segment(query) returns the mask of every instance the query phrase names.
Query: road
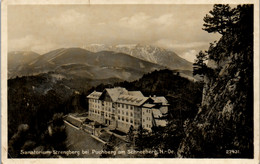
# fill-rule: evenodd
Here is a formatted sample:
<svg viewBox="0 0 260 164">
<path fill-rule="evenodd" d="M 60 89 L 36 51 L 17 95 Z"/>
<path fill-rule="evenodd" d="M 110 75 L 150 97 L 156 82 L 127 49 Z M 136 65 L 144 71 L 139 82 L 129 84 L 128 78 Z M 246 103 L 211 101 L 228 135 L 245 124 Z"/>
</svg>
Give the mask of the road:
<svg viewBox="0 0 260 164">
<path fill-rule="evenodd" d="M 72 157 L 84 158 L 98 158 L 100 155 L 90 153 L 93 151 L 91 150 L 102 150 L 103 148 L 103 144 L 100 142 L 91 137 L 90 134 L 87 133 L 77 129 L 72 126 L 66 124 L 67 140 L 66 142 L 68 150 L 75 151 L 79 151 L 81 152 L 79 156 L 74 156 Z M 83 155 L 82 150 L 85 151 L 85 152 L 89 150 L 89 154 L 84 154 Z M 71 157 L 73 156 L 69 156 Z"/>
</svg>

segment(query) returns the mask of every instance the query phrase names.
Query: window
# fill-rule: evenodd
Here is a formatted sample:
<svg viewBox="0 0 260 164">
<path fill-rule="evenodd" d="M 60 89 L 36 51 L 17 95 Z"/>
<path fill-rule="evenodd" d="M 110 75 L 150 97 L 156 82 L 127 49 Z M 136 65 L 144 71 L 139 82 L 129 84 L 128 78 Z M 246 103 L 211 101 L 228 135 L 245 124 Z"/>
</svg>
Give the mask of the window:
<svg viewBox="0 0 260 164">
<path fill-rule="evenodd" d="M 126 122 L 128 122 L 128 118 L 126 118 Z"/>
<path fill-rule="evenodd" d="M 124 111 L 122 111 L 122 114 L 124 114 Z"/>
<path fill-rule="evenodd" d="M 134 120 L 130 119 L 130 122 L 133 123 L 133 121 Z"/>
<path fill-rule="evenodd" d="M 120 104 L 118 104 L 118 107 L 120 107 Z"/>
<path fill-rule="evenodd" d="M 133 106 L 130 106 L 130 109 L 133 110 Z"/>
<path fill-rule="evenodd" d="M 148 124 L 146 126 L 148 129 Z"/>
<path fill-rule="evenodd" d="M 130 114 L 131 118 L 133 115 L 132 111 Z"/>
<path fill-rule="evenodd" d="M 124 121 L 124 116 L 122 116 L 122 121 Z"/>
<path fill-rule="evenodd" d="M 148 121 L 148 116 L 147 119 Z"/>
<path fill-rule="evenodd" d="M 120 114 L 120 110 L 118 110 L 119 115 Z"/>
<path fill-rule="evenodd" d="M 126 109 L 128 109 L 128 105 L 126 105 Z"/>
<path fill-rule="evenodd" d="M 118 116 L 118 120 L 120 120 L 120 116 Z"/>
<path fill-rule="evenodd" d="M 143 122 L 145 122 L 145 119 L 143 119 Z"/>
<path fill-rule="evenodd" d="M 122 108 L 124 108 L 124 104 L 122 104 Z"/>
<path fill-rule="evenodd" d="M 127 117 L 128 116 L 128 112 L 126 112 Z"/>
</svg>

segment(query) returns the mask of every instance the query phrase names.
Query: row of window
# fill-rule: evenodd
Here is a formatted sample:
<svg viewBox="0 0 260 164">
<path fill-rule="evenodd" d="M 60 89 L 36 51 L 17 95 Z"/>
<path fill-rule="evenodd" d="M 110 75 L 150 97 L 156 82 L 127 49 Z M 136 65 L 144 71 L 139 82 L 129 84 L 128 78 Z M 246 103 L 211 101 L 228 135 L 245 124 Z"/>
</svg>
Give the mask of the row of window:
<svg viewBox="0 0 260 164">
<path fill-rule="evenodd" d="M 149 121 L 152 119 L 150 117 L 146 117 L 146 120 Z M 145 118 L 144 117 L 143 122 L 145 122 Z"/>
<path fill-rule="evenodd" d="M 143 110 L 143 115 L 145 115 L 145 112 L 146 110 L 146 113 L 151 113 L 151 109 L 146 109 L 144 112 Z"/>
<path fill-rule="evenodd" d="M 120 103 L 116 105 L 119 107 L 124 108 L 132 110 L 134 109 L 134 106 L 125 104 L 120 104 Z"/>
<path fill-rule="evenodd" d="M 122 104 L 118 103 L 117 106 L 119 107 L 128 109 L 132 110 L 136 107 L 131 105 L 126 104 Z M 100 103 L 103 101 L 94 99 L 89 99 L 90 103 L 92 102 L 96 103 Z M 111 105 L 111 102 L 108 102 L 104 101 L 104 104 L 107 105 Z"/>
<path fill-rule="evenodd" d="M 121 113 L 120 110 L 117 110 L 118 114 L 122 113 L 120 114 L 124 115 L 124 113 L 127 117 L 129 114 L 130 113 L 131 118 L 132 116 L 133 118 L 133 112 L 130 112 L 128 113 L 128 111 L 126 112 L 125 113 L 122 109 Z"/>
<path fill-rule="evenodd" d="M 107 107 L 102 108 L 106 111 L 112 112 L 112 109 L 108 107 Z M 102 109 L 101 108 L 99 105 L 92 105 L 91 107 L 98 109 Z"/>
<path fill-rule="evenodd" d="M 105 105 L 111 105 L 112 102 L 103 101 L 95 99 L 89 99 L 90 105 L 91 103 L 92 102 L 100 104 L 103 103 Z"/>
<path fill-rule="evenodd" d="M 122 115 L 125 115 L 123 116 L 118 116 L 119 117 L 124 117 L 125 116 L 126 117 L 130 116 L 129 117 L 133 117 L 134 116 L 132 112 L 127 113 L 129 112 L 127 112 L 121 111 Z M 101 114 L 101 111 L 99 110 L 93 109 L 89 109 L 89 113 Z M 106 112 L 105 111 L 105 116 L 111 118 L 110 114 Z M 136 113 L 135 116 L 135 118 L 140 118 L 140 114 L 138 113 Z M 118 114 L 120 114 L 120 110 L 119 109 Z M 128 114 L 130 113 L 130 115 Z"/>
<path fill-rule="evenodd" d="M 119 121 L 123 121 L 125 122 L 118 122 L 118 124 L 132 125 L 136 125 L 134 126 L 137 127 L 140 125 L 140 122 L 137 120 L 136 119 L 134 123 L 132 119 L 130 119 L 122 117 L 118 117 L 118 119 Z M 99 120 L 101 119 L 101 116 L 94 113 L 91 114 L 90 112 L 89 116 L 92 117 L 93 117 Z"/>
<path fill-rule="evenodd" d="M 101 101 L 96 99 L 89 99 L 90 102 L 101 103 Z"/>
<path fill-rule="evenodd" d="M 119 109 L 117 110 L 118 114 L 122 113 L 120 114 L 128 116 L 129 115 L 132 117 L 133 117 L 133 112 L 130 112 L 126 111 L 126 112 L 122 110 L 121 112 Z M 106 112 L 107 111 L 111 112 L 112 111 L 111 108 L 104 108 Z M 94 108 L 95 108 L 99 109 L 100 107 L 101 106 L 93 105 L 91 106 Z M 90 109 L 90 111 L 91 111 L 91 110 Z M 131 114 L 129 114 L 129 113 L 130 113 Z M 138 115 L 138 114 L 137 113 L 137 115 Z"/>
<path fill-rule="evenodd" d="M 143 125 L 143 128 L 152 128 L 152 126 L 147 124 L 145 125 L 147 126 Z"/>
<path fill-rule="evenodd" d="M 120 120 L 124 121 L 129 122 L 129 119 L 131 124 L 132 122 L 133 124 L 133 119 L 132 118 L 130 119 L 127 117 L 125 118 L 124 116 L 120 117 L 122 116 L 118 116 L 118 120 Z"/>
</svg>

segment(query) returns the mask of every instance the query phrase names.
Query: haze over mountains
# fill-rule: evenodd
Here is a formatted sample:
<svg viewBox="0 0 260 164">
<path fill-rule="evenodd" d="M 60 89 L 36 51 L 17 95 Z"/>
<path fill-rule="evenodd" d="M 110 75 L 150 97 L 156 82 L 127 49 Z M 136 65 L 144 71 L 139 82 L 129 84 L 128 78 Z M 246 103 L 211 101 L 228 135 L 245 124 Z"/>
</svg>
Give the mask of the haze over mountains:
<svg viewBox="0 0 260 164">
<path fill-rule="evenodd" d="M 157 47 L 137 44 L 135 45 L 125 45 L 107 46 L 100 44 L 91 44 L 93 45 L 84 46 L 84 48 L 63 48 L 51 51 L 42 55 L 32 52 L 25 52 L 21 51 L 15 52 L 10 52 L 8 55 L 8 77 L 11 78 L 18 76 L 23 76 L 34 75 L 42 73 L 53 72 L 60 74 L 66 77 L 78 77 L 98 80 L 103 79 L 115 78 L 115 79 L 131 81 L 140 78 L 143 74 L 157 70 L 165 69 L 180 70 L 180 71 L 190 75 L 192 66 L 191 63 L 180 57 L 173 52 Z"/>
</svg>

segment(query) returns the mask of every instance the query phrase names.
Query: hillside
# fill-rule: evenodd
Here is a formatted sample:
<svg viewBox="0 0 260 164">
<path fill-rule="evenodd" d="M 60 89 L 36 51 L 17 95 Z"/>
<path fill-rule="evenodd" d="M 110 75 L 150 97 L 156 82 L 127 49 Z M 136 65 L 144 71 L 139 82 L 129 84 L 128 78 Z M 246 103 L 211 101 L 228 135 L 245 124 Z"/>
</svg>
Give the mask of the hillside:
<svg viewBox="0 0 260 164">
<path fill-rule="evenodd" d="M 12 73 L 11 77 L 19 76 L 23 76 L 34 75 L 41 73 L 46 73 L 52 71 L 68 76 L 77 76 L 92 79 L 99 79 L 116 78 L 124 80 L 135 80 L 139 78 L 145 73 L 165 68 L 157 64 L 152 63 L 121 53 L 117 53 L 109 51 L 104 51 L 96 53 L 93 53 L 83 49 L 77 48 L 70 48 L 62 49 L 58 49 L 42 55 L 37 58 L 29 63 L 24 63 L 18 71 Z"/>
<path fill-rule="evenodd" d="M 28 64 L 40 56 L 40 55 L 34 52 L 30 51 L 13 51 L 8 53 L 8 76 L 10 76 L 15 73 L 15 72 L 20 70 L 22 66 Z"/>
</svg>

